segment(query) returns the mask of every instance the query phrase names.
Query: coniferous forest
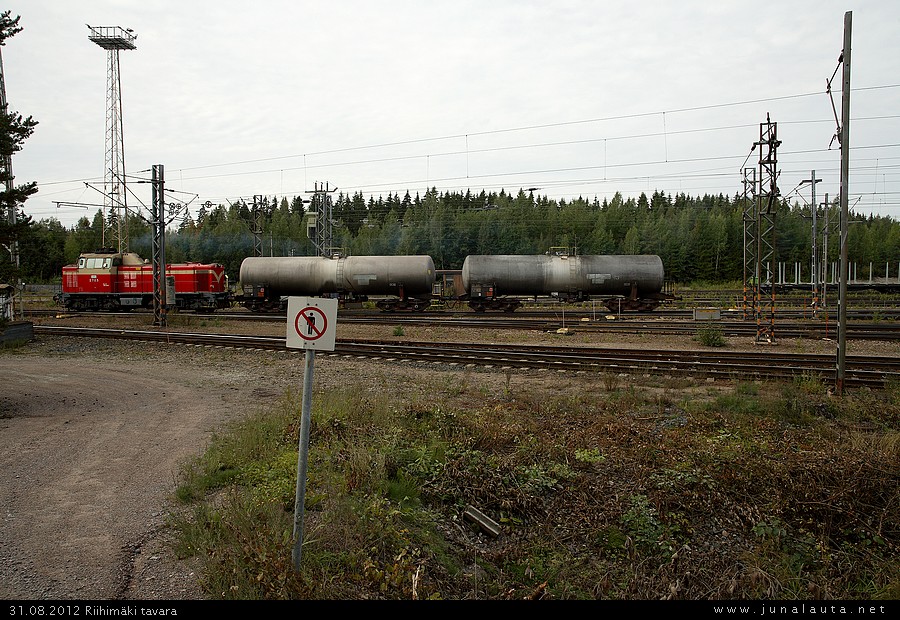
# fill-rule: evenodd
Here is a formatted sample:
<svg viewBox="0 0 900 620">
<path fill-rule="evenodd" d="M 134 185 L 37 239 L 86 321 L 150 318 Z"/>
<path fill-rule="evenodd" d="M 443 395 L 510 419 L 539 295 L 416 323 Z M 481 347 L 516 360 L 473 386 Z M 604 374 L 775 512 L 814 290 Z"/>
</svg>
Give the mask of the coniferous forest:
<svg viewBox="0 0 900 620">
<path fill-rule="evenodd" d="M 616 193 L 611 200 L 584 199 L 556 200 L 526 192 L 440 192 L 431 189 L 423 196 L 390 194 L 366 200 L 361 193 L 333 198 L 334 244 L 347 255 L 431 255 L 438 269 L 459 269 L 468 254 L 538 254 L 559 246 L 575 249 L 580 254 L 657 254 L 662 258 L 667 280 L 678 283 L 715 283 L 739 281 L 743 278 L 744 222 L 743 197 L 670 195 L 659 191 L 628 198 Z M 231 282 L 237 283 L 241 260 L 260 252 L 267 256 L 316 255 L 315 245 L 307 238 L 305 216 L 309 207 L 306 200 L 270 197 L 251 203 L 239 199 L 226 205 L 204 206 L 166 229 L 166 262 L 216 262 L 224 265 Z M 104 227 L 113 225 L 100 210 L 68 229 L 55 219 L 33 222 L 20 234 L 21 280 L 30 283 L 58 282 L 63 265 L 76 261 L 80 252 L 94 251 L 105 244 Z M 888 272 L 896 278 L 900 253 L 900 223 L 887 216 L 863 216 L 851 214 L 848 229 L 848 257 L 868 273 L 870 263 L 877 278 Z M 795 264 L 800 266 L 802 278 L 810 278 L 812 222 L 810 206 L 781 201 L 775 218 L 776 262 L 788 264 L 792 278 Z M 835 204 L 817 213 L 818 245 L 821 249 L 828 224 L 828 262 L 839 261 L 839 206 Z M 146 258 L 151 257 L 152 228 L 143 218 L 131 216 L 127 221 L 129 249 Z"/>
</svg>

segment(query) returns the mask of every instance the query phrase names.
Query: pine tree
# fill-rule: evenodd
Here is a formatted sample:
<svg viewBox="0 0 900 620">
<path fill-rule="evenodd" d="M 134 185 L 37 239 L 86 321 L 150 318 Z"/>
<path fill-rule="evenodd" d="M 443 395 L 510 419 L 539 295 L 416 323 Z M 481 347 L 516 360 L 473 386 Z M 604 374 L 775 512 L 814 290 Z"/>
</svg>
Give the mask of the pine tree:
<svg viewBox="0 0 900 620">
<path fill-rule="evenodd" d="M 32 134 L 37 123 L 31 116 L 25 118 L 20 114 L 4 108 L 0 112 L 0 174 L 4 183 L 0 196 L 0 244 L 11 249 L 13 243 L 18 243 L 30 230 L 31 218 L 20 213 L 20 208 L 29 197 L 38 191 L 36 181 L 17 186 L 13 186 L 13 172 L 11 168 L 11 156 L 21 150 L 24 142 Z M 0 47 L 5 46 L 6 40 L 23 30 L 18 24 L 21 17 L 11 18 L 9 10 L 0 14 Z M 2 252 L 0 260 L 0 282 L 17 281 L 20 269 L 10 259 L 12 254 Z M 10 212 L 15 217 L 9 218 Z"/>
</svg>

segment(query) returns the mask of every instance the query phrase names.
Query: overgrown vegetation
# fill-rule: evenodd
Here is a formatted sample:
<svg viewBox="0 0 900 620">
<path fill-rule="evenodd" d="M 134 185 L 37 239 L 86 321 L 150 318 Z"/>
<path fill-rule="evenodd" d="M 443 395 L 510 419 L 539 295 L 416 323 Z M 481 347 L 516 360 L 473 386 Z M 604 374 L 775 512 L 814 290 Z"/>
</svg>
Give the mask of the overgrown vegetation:
<svg viewBox="0 0 900 620">
<path fill-rule="evenodd" d="M 724 347 L 727 343 L 724 337 L 721 327 L 711 322 L 709 322 L 697 329 L 695 339 L 703 345 L 711 347 Z"/>
<path fill-rule="evenodd" d="M 348 387 L 314 394 L 301 571 L 294 571 L 291 554 L 300 405 L 298 394 L 286 393 L 276 409 L 263 411 L 216 436 L 204 456 L 186 465 L 178 492 L 185 509 L 172 519 L 179 534 L 178 553 L 201 561 L 205 593 L 212 599 L 897 599 L 900 592 L 900 386 L 833 397 L 812 377 L 785 384 L 738 383 L 728 388 L 653 384 L 636 388 L 634 382 L 583 380 L 577 390 L 555 391 L 524 379 L 512 390 L 508 375 L 487 384 L 478 373 L 458 371 L 412 400 L 392 388 L 377 394 Z M 500 525 L 501 535 L 493 536 L 463 516 L 470 505 Z"/>
</svg>

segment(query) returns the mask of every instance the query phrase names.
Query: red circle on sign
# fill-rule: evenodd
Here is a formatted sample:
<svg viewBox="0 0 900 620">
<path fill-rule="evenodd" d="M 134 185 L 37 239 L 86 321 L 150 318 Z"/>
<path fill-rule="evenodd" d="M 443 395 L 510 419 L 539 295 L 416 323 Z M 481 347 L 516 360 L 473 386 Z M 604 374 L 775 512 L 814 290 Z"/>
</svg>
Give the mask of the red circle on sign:
<svg viewBox="0 0 900 620">
<path fill-rule="evenodd" d="M 303 339 L 309 341 L 317 340 L 323 336 L 327 327 L 327 320 L 326 316 L 322 310 L 316 307 L 306 307 L 297 314 L 294 323 L 296 333 Z M 319 321 L 316 313 L 321 319 L 321 327 Z"/>
</svg>

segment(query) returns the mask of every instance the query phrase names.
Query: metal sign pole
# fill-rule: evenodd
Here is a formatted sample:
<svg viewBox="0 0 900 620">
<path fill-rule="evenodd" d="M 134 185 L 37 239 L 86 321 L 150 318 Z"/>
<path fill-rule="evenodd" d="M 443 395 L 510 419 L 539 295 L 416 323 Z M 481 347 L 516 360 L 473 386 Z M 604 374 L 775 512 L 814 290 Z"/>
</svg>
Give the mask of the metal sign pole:
<svg viewBox="0 0 900 620">
<path fill-rule="evenodd" d="M 299 442 L 299 448 L 295 502 L 295 511 L 293 535 L 294 539 L 293 558 L 295 570 L 299 571 L 300 567 L 304 529 L 304 508 L 308 461 L 308 453 L 311 416 L 311 399 L 313 380 L 315 351 L 308 348 L 305 352 L 305 366 L 302 405 L 302 413 Z"/>
<path fill-rule="evenodd" d="M 286 348 L 305 348 L 305 363 L 300 432 L 299 438 L 294 523 L 293 531 L 294 543 L 292 554 L 295 570 L 300 570 L 304 532 L 304 511 L 308 464 L 308 454 L 311 419 L 311 405 L 313 385 L 314 356 L 316 349 L 334 351 L 338 300 L 329 298 L 290 297 L 288 301 L 287 318 Z"/>
</svg>

